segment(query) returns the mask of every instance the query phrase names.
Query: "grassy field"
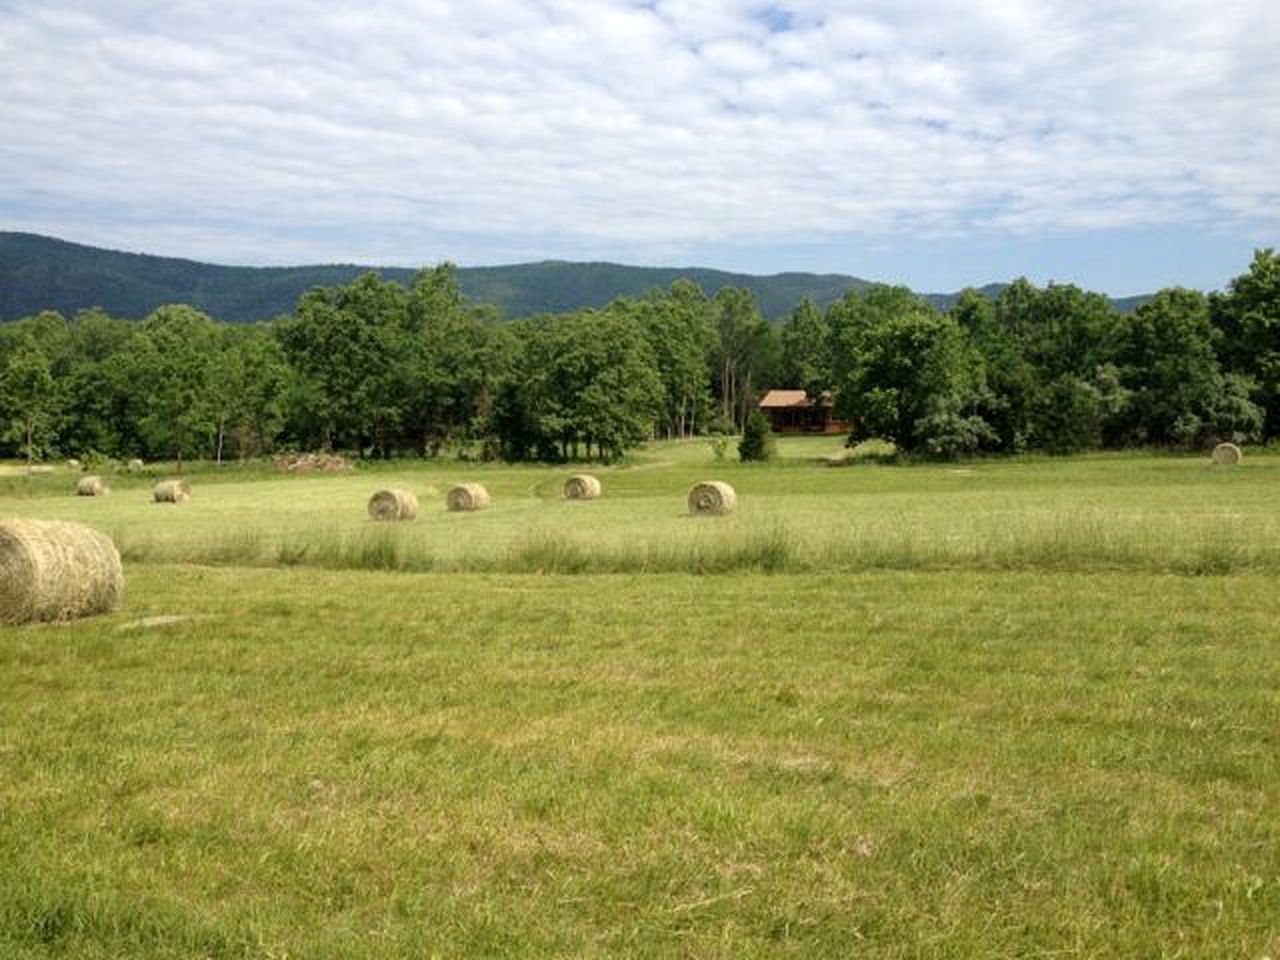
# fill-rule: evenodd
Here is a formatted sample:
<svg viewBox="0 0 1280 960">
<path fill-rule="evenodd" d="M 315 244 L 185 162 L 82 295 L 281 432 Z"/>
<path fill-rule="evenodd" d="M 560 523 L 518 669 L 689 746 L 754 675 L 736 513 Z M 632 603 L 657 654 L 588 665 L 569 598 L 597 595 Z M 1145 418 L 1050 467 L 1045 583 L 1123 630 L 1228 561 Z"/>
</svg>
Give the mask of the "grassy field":
<svg viewBox="0 0 1280 960">
<path fill-rule="evenodd" d="M 84 521 L 113 535 L 128 560 L 484 572 L 710 572 L 739 569 L 801 572 L 885 569 L 953 569 L 1280 573 L 1280 456 L 1250 456 L 1237 468 L 1214 468 L 1206 458 L 1121 455 L 946 465 L 825 467 L 821 458 L 838 448 L 831 438 L 783 440 L 783 460 L 764 466 L 714 461 L 706 442 L 659 445 L 626 467 L 599 470 L 606 496 L 594 502 L 565 502 L 559 489 L 571 470 L 449 462 L 324 476 L 285 476 L 233 468 L 194 475 L 195 498 L 178 508 L 150 502 L 151 477 L 117 477 L 113 495 L 100 499 L 70 497 L 74 475 L 0 479 L 0 516 L 15 514 Z M 738 514 L 712 522 L 688 516 L 684 497 L 692 483 L 713 476 L 729 480 L 741 495 Z M 368 498 L 379 486 L 401 486 L 416 492 L 425 510 L 417 522 L 393 527 L 372 523 L 364 512 Z M 443 507 L 447 487 L 469 478 L 485 483 L 494 495 L 493 509 L 474 515 L 448 514 Z"/>
<path fill-rule="evenodd" d="M 105 500 L 67 497 L 71 475 L 0 478 L 0 514 L 83 519 L 119 536 L 129 555 L 127 600 L 119 613 L 74 624 L 0 628 L 0 958 L 163 957 L 341 958 L 494 956 L 1273 957 L 1280 955 L 1280 535 L 1280 457 L 1250 456 L 1238 470 L 1213 470 L 1197 459 L 1128 456 L 939 466 L 827 468 L 816 463 L 831 441 L 798 441 L 768 468 L 712 462 L 706 445 L 661 446 L 603 477 L 605 500 L 567 505 L 554 497 L 567 471 L 446 464 L 321 477 L 196 472 L 196 500 L 174 508 L 148 503 L 149 478 L 123 478 Z M 363 516 L 369 492 L 396 483 L 417 490 L 426 508 L 418 521 L 388 532 Z M 724 521 L 686 518 L 682 500 L 689 483 L 715 475 L 735 483 L 742 510 Z M 472 477 L 491 486 L 495 508 L 470 517 L 442 511 L 448 484 Z M 349 568 L 390 566 L 430 568 L 429 574 Z"/>
</svg>

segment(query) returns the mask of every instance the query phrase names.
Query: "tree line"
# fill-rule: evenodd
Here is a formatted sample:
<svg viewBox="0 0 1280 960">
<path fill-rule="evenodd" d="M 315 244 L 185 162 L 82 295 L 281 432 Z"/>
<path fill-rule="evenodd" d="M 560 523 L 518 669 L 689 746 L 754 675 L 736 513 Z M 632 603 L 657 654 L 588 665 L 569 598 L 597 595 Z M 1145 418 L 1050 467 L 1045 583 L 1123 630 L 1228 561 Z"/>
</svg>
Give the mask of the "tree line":
<svg viewBox="0 0 1280 960">
<path fill-rule="evenodd" d="M 824 310 L 803 299 L 779 328 L 765 321 L 750 291 L 726 287 L 710 297 L 687 279 L 639 298 L 619 298 L 606 307 L 502 322 L 496 309 L 463 297 L 451 264 L 419 270 L 407 287 L 369 272 L 344 285 L 315 288 L 301 297 L 293 314 L 252 326 L 224 324 L 187 305 L 162 306 L 138 322 L 87 309 L 70 318 L 48 311 L 0 326 L 0 456 L 229 460 L 287 449 L 337 449 L 362 457 L 433 456 L 448 448 L 503 460 L 613 460 L 649 438 L 736 432 L 770 387 L 801 388 L 813 399 L 832 396 L 836 415 L 853 423 L 851 442 L 881 437 L 905 452 L 933 457 L 1137 446 L 1198 447 L 1221 439 L 1253 444 L 1280 435 L 1280 257 L 1267 248 L 1219 294 L 1170 287 L 1131 314 L 1119 313 L 1104 296 L 1072 286 L 1015 281 L 993 298 L 970 289 L 945 313 L 900 285 L 849 293 Z"/>
</svg>

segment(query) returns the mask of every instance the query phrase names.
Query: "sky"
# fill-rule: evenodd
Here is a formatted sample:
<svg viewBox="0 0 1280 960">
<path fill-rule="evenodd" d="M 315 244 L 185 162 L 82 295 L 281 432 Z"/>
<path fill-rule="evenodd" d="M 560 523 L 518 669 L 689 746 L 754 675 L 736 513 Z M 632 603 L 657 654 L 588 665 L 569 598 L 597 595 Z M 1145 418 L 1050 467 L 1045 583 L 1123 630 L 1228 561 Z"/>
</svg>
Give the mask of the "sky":
<svg viewBox="0 0 1280 960">
<path fill-rule="evenodd" d="M 372 0 L 356 5 L 308 0 L 117 2 L 0 1 L 0 230 L 26 230 L 99 246 L 234 264 L 355 263 L 416 266 L 447 260 L 470 266 L 552 259 L 711 267 L 754 273 L 801 271 L 846 273 L 935 293 L 1025 275 L 1125 296 L 1175 284 L 1216 290 L 1247 268 L 1255 247 L 1280 247 L 1280 16 L 1261 0 L 1005 0 L 762 3 L 745 0 Z"/>
</svg>

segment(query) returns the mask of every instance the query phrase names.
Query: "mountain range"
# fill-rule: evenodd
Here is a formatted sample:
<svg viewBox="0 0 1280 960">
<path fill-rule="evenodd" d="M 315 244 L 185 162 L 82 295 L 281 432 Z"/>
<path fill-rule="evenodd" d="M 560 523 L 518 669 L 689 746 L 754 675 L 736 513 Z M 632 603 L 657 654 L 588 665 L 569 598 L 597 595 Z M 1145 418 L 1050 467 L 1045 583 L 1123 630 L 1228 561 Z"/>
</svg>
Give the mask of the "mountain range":
<svg viewBox="0 0 1280 960">
<path fill-rule="evenodd" d="M 312 287 L 344 284 L 370 269 L 389 279 L 408 284 L 414 269 L 343 264 L 278 267 L 229 266 L 104 249 L 30 233 L 0 232 L 0 322 L 52 309 L 69 316 L 81 308 L 100 307 L 114 316 L 141 317 L 165 303 L 188 303 L 225 322 L 254 322 L 294 311 L 299 296 Z M 506 318 L 603 306 L 618 296 L 639 296 L 655 288 L 666 289 L 678 278 L 690 278 L 711 296 L 725 285 L 752 290 L 765 317 L 780 322 L 806 295 L 824 307 L 851 290 L 863 290 L 873 282 L 856 276 L 791 272 L 762 276 L 699 268 L 634 267 L 604 262 L 547 261 L 503 266 L 458 268 L 458 279 L 463 292 L 473 300 L 498 305 Z M 921 294 L 941 310 L 953 304 L 959 293 Z M 1143 296 L 1112 300 L 1119 309 L 1128 312 L 1150 298 Z M 980 289 L 989 295 L 997 294 L 1004 284 L 990 284 Z"/>
</svg>

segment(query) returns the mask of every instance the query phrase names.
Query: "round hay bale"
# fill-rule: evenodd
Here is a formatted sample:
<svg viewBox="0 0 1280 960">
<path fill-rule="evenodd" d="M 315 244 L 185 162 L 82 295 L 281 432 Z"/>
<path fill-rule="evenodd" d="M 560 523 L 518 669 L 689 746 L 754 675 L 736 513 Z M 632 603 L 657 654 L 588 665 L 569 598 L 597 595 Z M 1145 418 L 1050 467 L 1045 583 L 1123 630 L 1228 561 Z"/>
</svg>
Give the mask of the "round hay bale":
<svg viewBox="0 0 1280 960">
<path fill-rule="evenodd" d="M 446 496 L 446 503 L 448 511 L 457 512 L 470 512 L 487 508 L 491 502 L 490 495 L 484 486 L 478 483 L 465 483 L 451 487 Z"/>
<path fill-rule="evenodd" d="M 186 480 L 171 479 L 158 482 L 153 491 L 153 496 L 156 503 L 180 503 L 188 501 L 191 496 L 191 486 Z"/>
<path fill-rule="evenodd" d="M 72 470 L 78 470 L 82 468 L 82 464 L 81 461 L 75 458 L 69 458 L 66 462 L 67 467 Z"/>
<path fill-rule="evenodd" d="M 91 497 L 104 495 L 109 492 L 109 488 L 100 476 L 92 475 L 81 477 L 77 484 L 76 489 L 76 495 Z"/>
<path fill-rule="evenodd" d="M 1243 455 L 1241 450 L 1237 445 L 1230 443 L 1220 443 L 1212 450 L 1212 462 L 1217 465 L 1235 465 L 1241 462 Z"/>
<path fill-rule="evenodd" d="M 415 493 L 401 489 L 385 489 L 377 492 L 369 500 L 368 511 L 371 518 L 378 521 L 392 521 L 413 520 L 417 516 L 419 505 Z"/>
<path fill-rule="evenodd" d="M 693 485 L 688 496 L 688 509 L 692 515 L 723 515 L 731 513 L 736 509 L 736 493 L 730 484 L 719 481 L 706 481 Z"/>
<path fill-rule="evenodd" d="M 141 472 L 145 467 L 145 463 L 140 459 L 134 458 L 127 461 L 127 468 L 128 472 L 133 473 Z"/>
<path fill-rule="evenodd" d="M 50 465 L 31 465 L 26 468 L 26 472 L 29 476 L 50 474 L 54 472 L 54 467 Z"/>
<path fill-rule="evenodd" d="M 591 475 L 575 475 L 566 480 L 563 489 L 563 495 L 565 499 L 578 500 L 589 500 L 601 497 L 602 488 L 599 479 Z"/>
<path fill-rule="evenodd" d="M 118 606 L 125 588 L 120 556 L 110 538 L 88 527 L 70 522 L 14 519 L 0 524 L 0 622 L 11 623 L 65 620 L 110 611 Z"/>
</svg>

